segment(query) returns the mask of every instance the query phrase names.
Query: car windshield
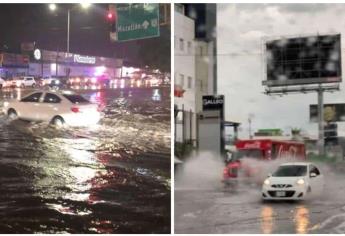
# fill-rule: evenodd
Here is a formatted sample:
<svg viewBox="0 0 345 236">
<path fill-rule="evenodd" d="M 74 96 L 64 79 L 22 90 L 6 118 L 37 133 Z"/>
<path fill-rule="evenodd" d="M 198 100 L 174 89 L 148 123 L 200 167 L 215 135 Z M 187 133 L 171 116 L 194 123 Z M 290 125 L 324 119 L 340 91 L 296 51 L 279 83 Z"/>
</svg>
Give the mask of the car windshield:
<svg viewBox="0 0 345 236">
<path fill-rule="evenodd" d="M 237 151 L 235 155 L 235 159 L 241 159 L 245 157 L 247 158 L 251 158 L 258 159 L 262 157 L 263 155 L 262 150 L 258 149 L 243 149 L 238 151 Z"/>
<path fill-rule="evenodd" d="M 84 103 L 90 103 L 90 102 L 80 95 L 74 94 L 63 94 L 63 96 L 69 100 L 71 102 L 75 104 Z"/>
<path fill-rule="evenodd" d="M 292 177 L 301 176 L 305 176 L 307 172 L 307 166 L 301 165 L 283 165 L 285 166 L 280 166 L 276 172 L 274 172 L 272 176 L 277 177 Z"/>
</svg>

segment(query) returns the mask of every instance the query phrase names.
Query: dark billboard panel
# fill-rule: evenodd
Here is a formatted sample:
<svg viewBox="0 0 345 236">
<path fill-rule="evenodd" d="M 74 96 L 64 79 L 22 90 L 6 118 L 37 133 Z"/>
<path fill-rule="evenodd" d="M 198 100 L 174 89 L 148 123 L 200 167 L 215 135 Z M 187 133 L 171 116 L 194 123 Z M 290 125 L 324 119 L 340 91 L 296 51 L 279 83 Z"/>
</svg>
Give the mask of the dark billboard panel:
<svg viewBox="0 0 345 236">
<path fill-rule="evenodd" d="M 266 58 L 266 71 L 267 76 L 266 81 L 263 81 L 263 85 L 270 86 L 281 86 L 305 84 L 326 83 L 341 82 L 341 37 L 340 33 L 335 35 L 319 35 L 307 37 L 291 38 L 287 38 L 276 40 L 266 42 L 266 50 L 265 54 Z"/>
<path fill-rule="evenodd" d="M 336 104 L 324 104 L 324 120 L 327 122 L 341 122 L 345 121 L 345 104 L 343 103 L 340 103 Z M 313 104 L 314 105 L 310 105 L 310 122 L 318 122 L 318 106 Z"/>
</svg>

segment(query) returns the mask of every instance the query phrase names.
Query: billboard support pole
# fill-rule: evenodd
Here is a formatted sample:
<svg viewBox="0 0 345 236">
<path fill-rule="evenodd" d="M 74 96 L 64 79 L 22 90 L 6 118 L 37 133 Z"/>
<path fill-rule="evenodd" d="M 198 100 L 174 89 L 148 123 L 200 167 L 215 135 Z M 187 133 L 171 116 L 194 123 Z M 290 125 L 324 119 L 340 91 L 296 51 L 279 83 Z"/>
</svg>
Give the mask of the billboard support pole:
<svg viewBox="0 0 345 236">
<path fill-rule="evenodd" d="M 318 92 L 318 131 L 319 133 L 318 137 L 319 137 L 318 143 L 319 155 L 322 156 L 325 154 L 324 150 L 324 126 L 323 122 L 324 120 L 323 116 L 324 112 L 323 105 L 323 90 L 320 85 Z"/>
</svg>

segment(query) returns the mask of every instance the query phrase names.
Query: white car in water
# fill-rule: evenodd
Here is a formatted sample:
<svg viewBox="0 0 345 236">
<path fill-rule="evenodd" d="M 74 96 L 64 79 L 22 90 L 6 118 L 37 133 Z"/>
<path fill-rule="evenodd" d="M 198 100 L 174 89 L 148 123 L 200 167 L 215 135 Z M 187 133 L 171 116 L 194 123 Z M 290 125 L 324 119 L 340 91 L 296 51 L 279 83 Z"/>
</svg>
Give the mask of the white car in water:
<svg viewBox="0 0 345 236">
<path fill-rule="evenodd" d="M 262 188 L 262 200 L 301 200 L 313 195 L 316 196 L 321 194 L 323 190 L 324 186 L 324 178 L 322 174 L 319 169 L 313 163 L 303 162 L 298 162 L 294 163 L 286 163 L 279 166 L 277 170 L 264 181 Z"/>
<path fill-rule="evenodd" d="M 17 118 L 32 121 L 45 121 L 58 126 L 66 124 L 70 126 L 85 126 L 95 124 L 99 121 L 101 116 L 97 104 L 92 104 L 82 96 L 69 91 L 53 92 L 55 91 L 36 91 L 31 93 L 19 100 L 15 99 L 5 101 L 3 110 L 5 114 L 7 114 L 10 119 L 15 119 Z"/>
<path fill-rule="evenodd" d="M 34 87 L 36 86 L 36 82 L 34 78 L 35 77 L 29 77 L 26 76 L 22 77 L 14 81 L 15 84 L 13 84 L 17 87 Z"/>
</svg>

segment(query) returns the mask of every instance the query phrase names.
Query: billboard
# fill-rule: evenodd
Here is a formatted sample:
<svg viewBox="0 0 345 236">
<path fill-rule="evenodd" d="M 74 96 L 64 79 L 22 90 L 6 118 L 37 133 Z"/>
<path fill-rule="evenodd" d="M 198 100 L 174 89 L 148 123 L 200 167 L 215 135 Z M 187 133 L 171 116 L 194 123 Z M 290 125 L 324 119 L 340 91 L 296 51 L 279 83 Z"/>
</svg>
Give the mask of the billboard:
<svg viewBox="0 0 345 236">
<path fill-rule="evenodd" d="M 282 86 L 308 84 L 341 82 L 341 37 L 340 33 L 335 35 L 318 35 L 306 37 L 290 38 L 285 38 L 266 42 L 265 46 L 266 66 L 266 80 L 261 83 L 264 85 L 269 86 Z"/>
<path fill-rule="evenodd" d="M 337 104 L 324 104 L 324 120 L 327 122 L 340 122 L 345 121 L 345 103 L 339 103 Z M 318 122 L 318 107 L 316 104 L 312 104 L 311 106 L 310 104 L 310 122 Z"/>
</svg>

